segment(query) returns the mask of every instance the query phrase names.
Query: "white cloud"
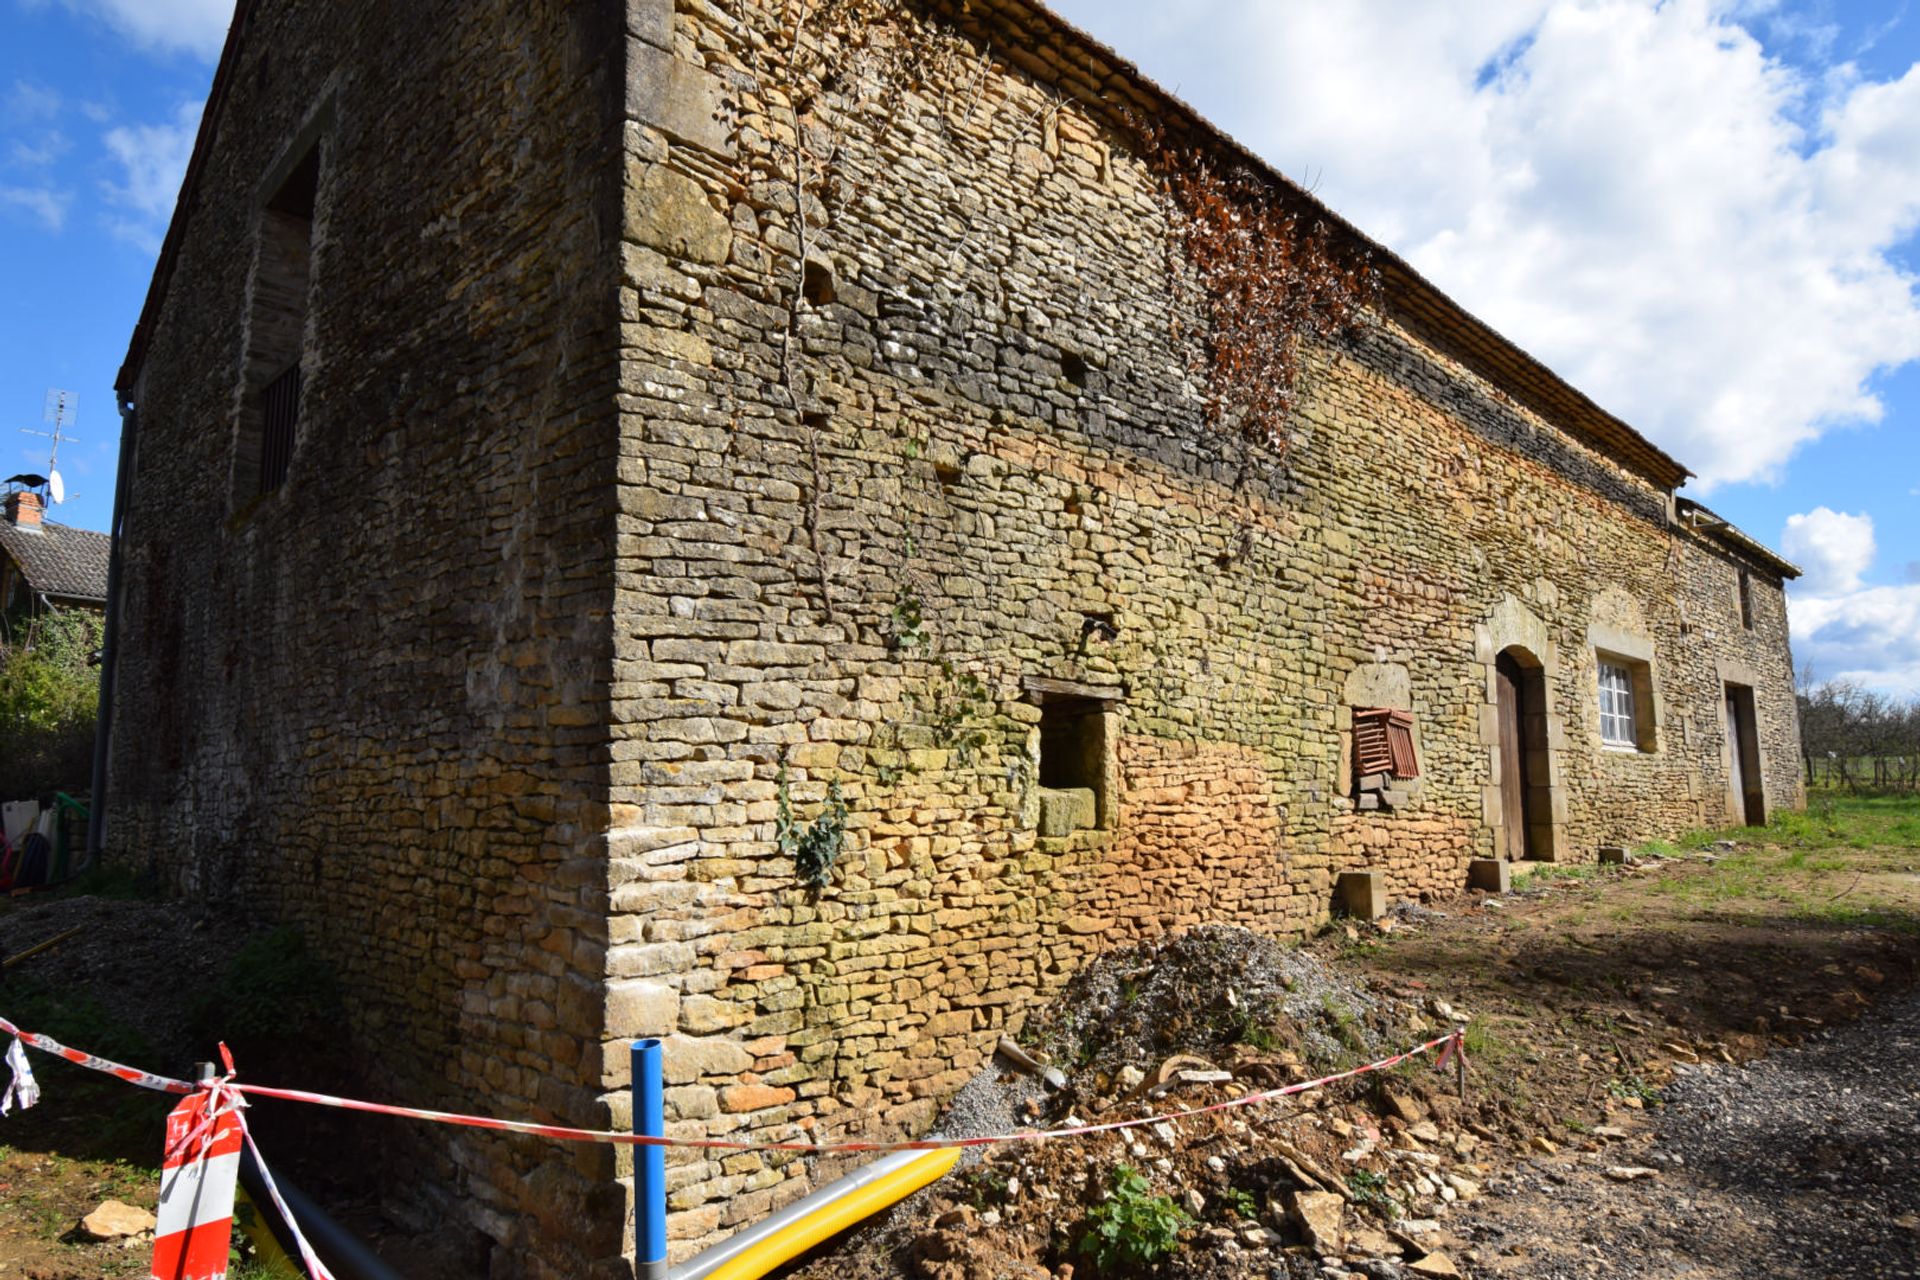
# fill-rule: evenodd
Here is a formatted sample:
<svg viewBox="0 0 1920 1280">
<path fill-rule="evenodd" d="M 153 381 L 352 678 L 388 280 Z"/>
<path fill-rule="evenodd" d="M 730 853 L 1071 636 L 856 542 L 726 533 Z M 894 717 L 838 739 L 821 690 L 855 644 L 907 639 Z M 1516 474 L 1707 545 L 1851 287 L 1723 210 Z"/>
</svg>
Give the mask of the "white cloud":
<svg viewBox="0 0 1920 1280">
<path fill-rule="evenodd" d="M 1920 583 L 1868 588 L 1848 594 L 1833 596 L 1790 596 L 1789 606 L 1796 660 L 1810 664 L 1821 678 L 1848 678 L 1874 689 L 1901 697 L 1920 696 Z"/>
<path fill-rule="evenodd" d="M 65 190 L 47 186 L 0 186 L 0 205 L 25 212 L 51 231 L 60 231 L 64 225 L 67 210 L 71 202 L 71 193 Z"/>
<path fill-rule="evenodd" d="M 1906 565 L 1907 583 L 1895 586 L 1868 586 L 1861 583 L 1876 555 L 1874 524 L 1869 515 L 1839 513 L 1823 507 L 1789 517 L 1781 539 L 1783 551 L 1806 569 L 1806 576 L 1789 588 L 1789 609 L 1796 658 L 1826 678 L 1850 678 L 1871 688 L 1898 695 L 1920 695 L 1920 563 Z"/>
<path fill-rule="evenodd" d="M 120 180 L 106 184 L 107 199 L 123 211 L 107 220 L 113 233 L 149 251 L 156 251 L 169 219 L 193 148 L 201 107 L 199 103 L 184 103 L 177 110 L 171 122 L 116 127 L 104 134 L 105 147 L 120 169 Z"/>
<path fill-rule="evenodd" d="M 47 120 L 57 115 L 62 105 L 62 95 L 56 90 L 24 80 L 16 80 L 6 95 L 4 105 L 6 115 L 12 120 Z"/>
<path fill-rule="evenodd" d="M 160 53 L 185 52 L 210 62 L 219 55 L 234 9 L 233 0 L 64 0 L 68 8 L 98 18 L 138 46 Z"/>
<path fill-rule="evenodd" d="M 30 168 L 43 168 L 50 165 L 71 148 L 66 136 L 58 130 L 49 130 L 34 141 L 30 142 L 24 139 L 15 139 L 9 149 L 9 159 L 15 164 Z"/>
<path fill-rule="evenodd" d="M 1859 588 L 1861 578 L 1872 565 L 1876 554 L 1874 522 L 1870 516 L 1839 513 L 1823 506 L 1806 513 L 1789 516 L 1781 540 L 1782 552 L 1806 571 L 1801 585 L 1812 594 L 1851 593 Z"/>
<path fill-rule="evenodd" d="M 1059 7 L 1148 61 L 1147 71 L 1191 89 L 1196 104 L 1516 341 L 1701 473 L 1702 489 L 1731 481 L 1776 479 L 1795 448 L 1838 426 L 1879 421 L 1874 373 L 1920 358 L 1920 281 L 1889 252 L 1920 228 L 1920 64 L 1895 81 L 1872 82 L 1847 63 L 1796 67 L 1771 57 L 1741 21 L 1785 31 L 1775 6 L 1723 0 L 1490 0 L 1467 7 L 1409 0 L 1338 4 L 1205 0 L 1173 15 L 1161 0 L 1057 0 Z M 1831 41 L 1809 27 L 1794 46 L 1817 54 Z"/>
</svg>

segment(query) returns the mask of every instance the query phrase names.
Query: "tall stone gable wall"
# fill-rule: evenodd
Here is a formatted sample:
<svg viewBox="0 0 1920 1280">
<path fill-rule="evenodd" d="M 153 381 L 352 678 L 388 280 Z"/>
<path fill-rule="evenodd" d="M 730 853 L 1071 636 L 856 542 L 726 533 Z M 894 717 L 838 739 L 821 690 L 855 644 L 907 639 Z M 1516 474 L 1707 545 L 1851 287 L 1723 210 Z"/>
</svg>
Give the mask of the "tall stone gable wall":
<svg viewBox="0 0 1920 1280">
<path fill-rule="evenodd" d="M 1724 553 L 1668 526 L 1668 494 L 1516 404 L 1384 313 L 1350 339 L 1312 353 L 1286 456 L 1245 449 L 1203 420 L 1157 182 L 1126 140 L 1055 87 L 1084 71 L 1049 65 L 1045 41 L 965 37 L 914 10 L 896 28 L 922 52 L 911 87 L 831 99 L 815 144 L 836 151 L 840 186 L 808 197 L 808 298 L 788 330 L 797 277 L 792 171 L 781 150 L 792 87 L 764 54 L 773 11 L 750 0 L 682 7 L 630 4 L 612 818 L 615 860 L 604 1086 L 624 1084 L 623 1036 L 666 1035 L 671 1128 L 744 1137 L 915 1132 L 1026 1011 L 1099 949 L 1213 919 L 1296 936 L 1325 921 L 1337 872 L 1382 868 L 1396 897 L 1453 891 L 1496 840 L 1493 662 L 1515 645 L 1546 681 L 1537 763 L 1554 784 L 1541 835 L 1560 859 L 1725 819 L 1721 666 L 1734 656 L 1759 671 L 1774 803 L 1800 798 L 1779 581 L 1756 577 L 1759 628 L 1742 630 Z M 1036 677 L 1114 689 L 1108 829 L 1038 836 Z M 677 1254 L 754 1219 L 832 1169 L 689 1153 L 669 1165 Z M 1359 813 L 1347 793 L 1348 690 L 1399 689 L 1416 717 L 1424 778 L 1399 811 Z M 1660 727 L 1650 751 L 1603 750 L 1598 727 L 1595 639 L 1644 657 Z M 805 822 L 836 782 L 853 816 L 830 888 L 809 893 L 776 843 L 781 786 Z"/>
<path fill-rule="evenodd" d="M 138 385 L 140 432 L 125 546 L 128 585 L 112 747 L 110 857 L 158 870 L 176 890 L 298 925 L 350 994 L 351 1040 L 368 1051 L 372 1089 L 413 1103 L 604 1122 L 596 1073 L 605 1017 L 607 692 L 611 673 L 619 118 L 624 46 L 619 6 L 520 0 L 304 3 L 253 2 Z M 439 1233 L 461 1222 L 492 1235 L 497 1275 L 621 1275 L 620 1196 L 607 1155 L 383 1121 L 379 1182 L 392 1193 L 437 1192 L 420 1219 Z M 286 485 L 257 502 L 234 501 L 231 481 L 257 225 L 272 174 L 309 138 L 322 146 L 302 415 Z"/>
</svg>

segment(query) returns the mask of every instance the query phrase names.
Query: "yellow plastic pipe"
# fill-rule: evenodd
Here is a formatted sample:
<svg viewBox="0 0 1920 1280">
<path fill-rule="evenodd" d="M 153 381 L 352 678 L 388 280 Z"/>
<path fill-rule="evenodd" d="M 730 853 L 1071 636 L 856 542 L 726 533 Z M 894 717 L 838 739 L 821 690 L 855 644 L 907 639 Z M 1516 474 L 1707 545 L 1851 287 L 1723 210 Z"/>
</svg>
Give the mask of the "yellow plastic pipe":
<svg viewBox="0 0 1920 1280">
<path fill-rule="evenodd" d="M 299 1276 L 304 1274 L 303 1265 L 292 1258 L 268 1225 L 264 1216 L 243 1187 L 235 1187 L 235 1222 L 252 1244 L 258 1265 L 273 1275 Z"/>
<path fill-rule="evenodd" d="M 828 1202 L 739 1253 L 709 1273 L 704 1280 L 754 1280 L 947 1174 L 962 1156 L 960 1147 L 928 1152 L 843 1196 Z"/>
</svg>

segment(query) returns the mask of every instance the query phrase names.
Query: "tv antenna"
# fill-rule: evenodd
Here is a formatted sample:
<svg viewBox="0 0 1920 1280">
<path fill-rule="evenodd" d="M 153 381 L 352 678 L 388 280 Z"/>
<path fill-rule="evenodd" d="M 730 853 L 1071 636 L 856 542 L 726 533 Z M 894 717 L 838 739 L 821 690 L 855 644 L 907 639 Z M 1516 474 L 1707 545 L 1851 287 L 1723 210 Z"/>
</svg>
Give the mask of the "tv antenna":
<svg viewBox="0 0 1920 1280">
<path fill-rule="evenodd" d="M 47 430 L 22 428 L 21 433 L 49 438 L 52 442 L 49 460 L 47 486 L 53 502 L 57 504 L 65 500 L 64 484 L 57 470 L 57 458 L 60 445 L 65 441 L 78 442 L 78 438 L 65 434 L 65 428 L 77 420 L 78 395 L 70 390 L 49 388 L 45 397 L 42 421 Z"/>
</svg>

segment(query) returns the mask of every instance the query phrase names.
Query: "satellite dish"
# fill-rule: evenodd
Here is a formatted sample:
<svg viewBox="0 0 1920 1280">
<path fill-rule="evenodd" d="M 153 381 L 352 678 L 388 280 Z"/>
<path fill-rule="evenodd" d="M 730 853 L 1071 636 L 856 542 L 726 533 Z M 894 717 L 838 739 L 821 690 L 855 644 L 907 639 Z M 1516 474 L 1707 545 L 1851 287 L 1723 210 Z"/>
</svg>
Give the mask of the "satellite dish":
<svg viewBox="0 0 1920 1280">
<path fill-rule="evenodd" d="M 64 483 L 58 471 L 52 471 L 49 477 L 49 489 L 52 502 L 56 504 L 64 503 L 65 498 Z"/>
</svg>

